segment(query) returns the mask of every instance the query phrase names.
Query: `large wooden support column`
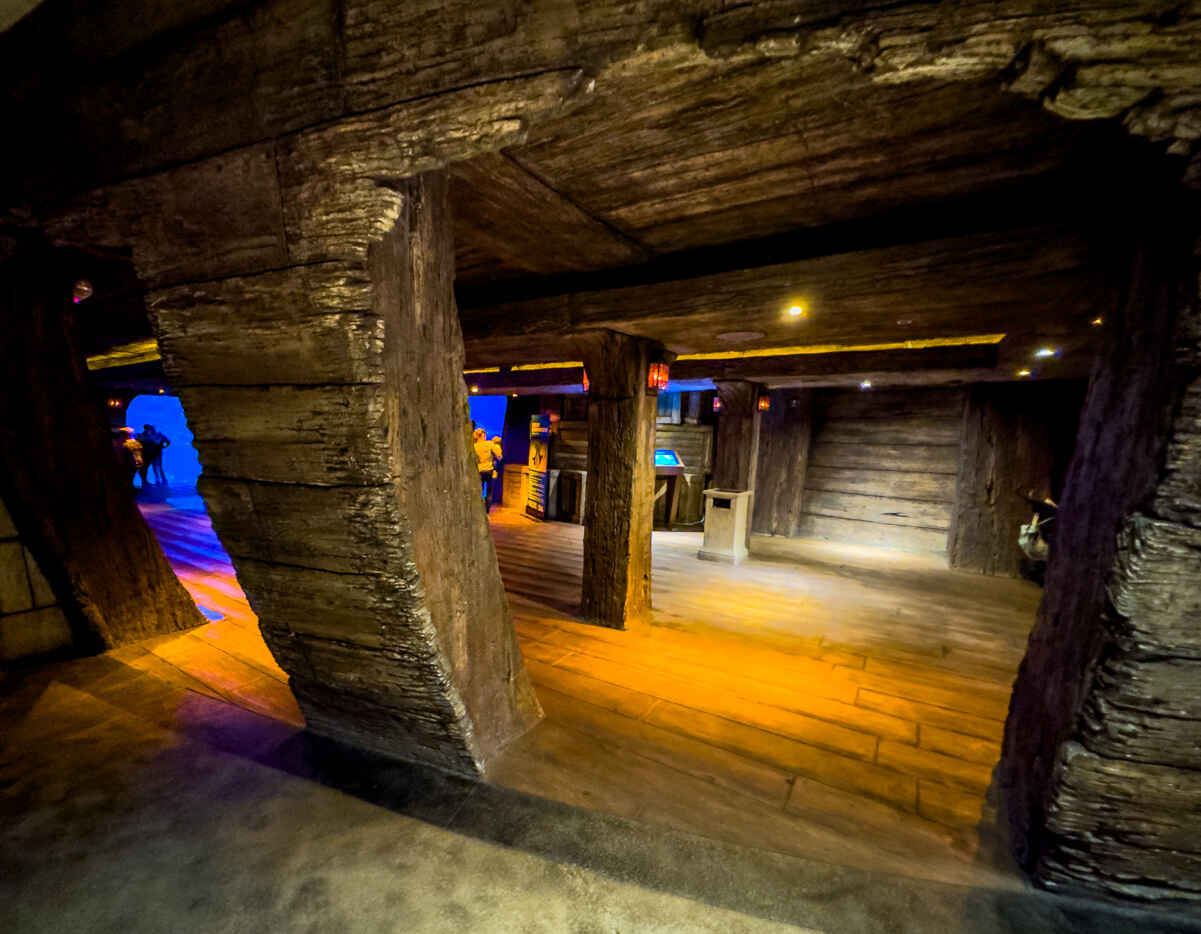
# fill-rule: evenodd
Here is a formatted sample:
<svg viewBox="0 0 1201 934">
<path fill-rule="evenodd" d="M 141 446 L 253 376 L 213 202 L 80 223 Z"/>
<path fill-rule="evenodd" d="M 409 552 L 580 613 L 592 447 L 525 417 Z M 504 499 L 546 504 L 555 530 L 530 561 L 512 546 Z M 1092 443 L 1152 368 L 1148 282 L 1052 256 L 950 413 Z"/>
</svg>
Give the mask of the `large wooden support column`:
<svg viewBox="0 0 1201 934">
<path fill-rule="evenodd" d="M 1094 370 L 1057 520 L 1060 524 L 1049 563 L 1045 594 L 1015 686 L 998 774 L 1000 796 L 1018 858 L 1042 885 L 1059 889 L 1080 889 L 1138 898 L 1201 898 L 1201 647 L 1196 624 L 1201 608 L 1196 580 L 1201 579 L 1201 356 L 1197 353 L 1201 332 L 1191 220 L 1180 220 L 1166 203 L 1136 227 L 1143 235 L 1121 303 L 1106 319 L 1108 347 Z"/>
<path fill-rule="evenodd" d="M 531 726 L 540 713 L 517 646 L 471 459 L 467 397 L 461 374 L 464 353 L 452 288 L 454 259 L 445 172 L 360 191 L 360 202 L 344 212 L 295 211 L 299 219 L 331 217 L 344 236 L 330 243 L 363 243 L 362 250 L 344 249 L 345 258 L 160 290 L 151 299 L 168 373 L 180 390 L 204 468 L 201 490 L 274 655 L 287 672 L 310 730 L 385 753 L 477 777 L 502 745 Z"/>
<path fill-rule="evenodd" d="M 70 623 L 76 649 L 97 651 L 158 634 L 182 630 L 206 622 L 166 562 L 159 546 L 135 505 L 130 479 L 121 474 L 113 450 L 107 418 L 86 382 L 83 354 L 78 344 L 71 287 L 80 271 L 46 248 L 19 251 L 0 268 L 0 489 L 0 500 L 7 504 L 18 529 L 47 578 Z"/>
<path fill-rule="evenodd" d="M 1056 390 L 1043 384 L 1000 384 L 975 384 L 968 393 L 964 411 L 959 469 L 953 513 L 948 538 L 948 559 L 951 567 L 994 575 L 1019 576 L 1022 555 L 1016 540 L 1020 525 L 1029 521 L 1033 512 L 1027 493 L 1041 500 L 1050 496 L 1054 455 L 1053 431 L 1057 426 L 1047 413 L 1055 408 L 1055 400 L 1047 397 Z"/>
<path fill-rule="evenodd" d="M 761 413 L 758 407 L 758 399 L 765 391 L 760 384 L 742 380 L 723 380 L 714 382 L 722 405 L 717 426 L 716 449 L 712 475 L 713 487 L 733 490 L 754 490 L 756 482 L 759 446 Z"/>
<path fill-rule="evenodd" d="M 786 389 L 771 392 L 771 409 L 761 416 L 757 473 L 754 498 L 752 528 L 755 533 L 792 537 L 797 535 L 802 509 L 812 430 L 813 391 L 804 389 Z"/>
<path fill-rule="evenodd" d="M 577 341 L 589 377 L 588 456 L 581 616 L 599 624 L 619 629 L 648 620 L 651 608 L 651 542 L 654 502 L 654 439 L 658 396 L 647 387 L 649 364 L 666 359 L 665 351 L 657 343 L 609 331 L 588 333 Z"/>
</svg>

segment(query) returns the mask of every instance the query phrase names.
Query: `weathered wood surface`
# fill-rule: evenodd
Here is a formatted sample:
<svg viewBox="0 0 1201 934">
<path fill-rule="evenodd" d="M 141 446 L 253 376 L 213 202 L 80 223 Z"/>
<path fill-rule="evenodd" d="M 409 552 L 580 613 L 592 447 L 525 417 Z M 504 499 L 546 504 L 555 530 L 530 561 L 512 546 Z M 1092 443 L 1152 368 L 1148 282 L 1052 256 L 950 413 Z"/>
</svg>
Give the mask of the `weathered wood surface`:
<svg viewBox="0 0 1201 934">
<path fill-rule="evenodd" d="M 810 489 L 805 494 L 805 511 L 812 514 L 892 525 L 944 530 L 948 528 L 951 512 L 951 506 L 944 502 L 925 502 L 914 499 L 905 499 L 874 495 Z"/>
<path fill-rule="evenodd" d="M 578 338 L 579 351 L 590 377 L 588 420 L 588 471 L 585 508 L 584 567 L 580 608 L 584 618 L 617 629 L 646 621 L 651 609 L 651 542 L 654 502 L 654 433 L 658 397 L 647 389 L 649 363 L 664 358 L 661 346 L 614 332 L 595 332 Z"/>
<path fill-rule="evenodd" d="M 126 476 L 114 458 L 107 417 L 88 385 L 72 293 L 79 258 L 32 247 L 0 265 L 0 317 L 5 336 L 0 345 L 0 497 L 7 506 L 21 536 L 44 573 L 71 626 L 74 646 L 84 652 L 110 648 L 157 634 L 183 630 L 205 622 L 164 559 L 163 553 L 135 507 L 131 476 Z"/>
<path fill-rule="evenodd" d="M 1192 219 L 1183 220 L 1153 192 L 1149 202 L 1160 205 L 1153 221 L 1140 223 L 1121 304 L 1106 321 L 1108 350 L 1093 372 L 1058 519 L 1043 601 L 1015 687 L 997 782 L 1018 857 L 1044 885 L 1143 898 L 1197 898 L 1194 843 L 1200 831 L 1190 796 L 1196 792 L 1196 734 L 1187 723 L 1170 724 L 1172 696 L 1195 679 L 1191 660 L 1171 668 L 1174 655 L 1195 659 L 1195 640 L 1184 621 L 1201 567 L 1188 530 L 1138 517 L 1135 509 L 1156 502 L 1175 417 L 1183 440 L 1172 463 L 1180 464 L 1193 426 L 1183 399 L 1195 353 L 1186 336 L 1194 331 L 1197 299 Z M 1188 846 L 1139 835 L 1138 826 L 1171 823 Z M 1154 712 L 1163 694 L 1165 714 Z"/>
<path fill-rule="evenodd" d="M 1019 575 L 1022 557 L 1017 541 L 1019 526 L 1029 521 L 1034 509 L 1028 497 L 1040 500 L 1052 497 L 1052 434 L 1060 427 L 1052 422 L 1057 406 L 1051 395 L 1056 391 L 1052 384 L 978 385 L 970 389 L 962 418 L 962 448 L 948 548 L 950 566 L 987 574 Z"/>
<path fill-rule="evenodd" d="M 715 382 L 718 397 L 723 405 L 718 417 L 712 478 L 714 488 L 734 490 L 755 490 L 759 450 L 761 413 L 758 407 L 758 399 L 767 392 L 760 384 L 739 380 Z"/>
<path fill-rule="evenodd" d="M 643 247 L 592 217 L 504 153 L 492 153 L 456 163 L 451 170 L 452 206 L 456 221 L 456 273 L 458 280 L 475 278 L 490 281 L 520 273 L 548 275 L 636 263 L 649 256 Z M 469 243 L 502 261 L 481 266 L 463 258 L 458 244 Z"/>
<path fill-rule="evenodd" d="M 811 465 L 824 467 L 874 470 L 885 469 L 907 472 L 924 472 L 930 475 L 954 476 L 957 465 L 957 447 L 943 446 L 860 444 L 855 445 L 827 444 L 817 436 L 814 441 L 811 456 Z"/>
<path fill-rule="evenodd" d="M 166 374 L 174 387 L 191 386 L 378 383 L 383 351 L 383 323 L 371 307 L 371 284 L 359 263 L 331 262 L 239 277 L 225 278 L 153 291 L 147 297 L 147 306 L 162 336 Z"/>
<path fill-rule="evenodd" d="M 1159 2 L 1099 6 L 1078 1 L 1047 7 L 1022 1 L 959 3 L 951 16 L 934 4 L 915 2 L 800 15 L 767 1 L 720 9 L 707 2 L 514 6 L 495 2 L 403 6 L 362 0 L 339 7 L 328 0 L 274 0 L 252 10 L 219 1 L 188 3 L 173 15 L 145 2 L 121 10 L 120 23 L 138 22 L 129 32 L 95 12 L 64 35 L 63 23 L 72 19 L 65 2 L 50 2 L 4 37 L 5 80 L 18 114 L 49 128 L 23 158 L 45 178 L 111 179 L 236 148 L 315 123 L 473 85 L 569 66 L 588 68 L 617 111 L 648 98 L 663 103 L 645 117 L 647 128 L 675 126 L 680 138 L 704 140 L 684 174 L 710 174 L 711 183 L 741 181 L 741 203 L 764 205 L 757 224 L 780 223 L 807 205 L 794 198 L 771 204 L 772 178 L 798 179 L 824 197 L 808 210 L 837 211 L 839 199 L 868 204 L 932 189 L 961 189 L 1025 171 L 1047 134 L 1048 118 L 1016 96 L 997 95 L 997 79 L 1068 119 L 1125 116 L 1128 131 L 1185 147 L 1200 135 L 1191 94 L 1197 83 L 1198 18 L 1190 11 L 1164 20 Z M 754 139 L 771 152 L 759 173 L 738 173 L 738 162 L 703 156 L 723 152 L 722 133 L 739 140 Z M 847 140 L 862 153 L 856 173 L 868 182 L 851 198 L 835 180 L 847 163 Z M 699 106 L 720 82 L 740 84 L 736 99 L 764 103 L 731 109 Z M 925 142 L 948 135 L 942 175 L 925 180 L 932 157 Z M 980 137 L 999 122 L 1014 124 L 1012 133 Z M 886 109 L 906 115 L 896 126 L 875 116 Z M 666 182 L 658 199 L 683 198 Z M 872 102 L 848 113 L 848 96 Z M 906 180 L 905 189 L 879 181 L 894 175 Z M 80 173 L 81 152 L 96 162 Z M 587 122 L 601 128 L 603 109 Z M 781 124 L 793 132 L 778 144 Z M 984 120 L 969 119 L 989 107 Z"/>
<path fill-rule="evenodd" d="M 797 526 L 797 537 L 815 538 L 838 543 L 857 544 L 923 554 L 943 554 L 946 547 L 946 530 L 880 524 L 876 522 L 856 520 L 810 513 L 806 511 L 801 516 Z"/>
<path fill-rule="evenodd" d="M 517 650 L 482 509 L 469 448 L 466 390 L 461 377 L 463 353 L 454 300 L 446 175 L 433 173 L 378 193 L 382 205 L 364 214 L 354 240 L 367 257 L 160 291 L 154 301 L 169 372 L 181 381 L 206 473 L 200 484 L 216 528 L 237 565 L 245 565 L 247 593 L 271 650 L 285 670 L 310 729 L 376 750 L 471 775 L 485 770 L 499 748 L 538 718 L 538 708 Z M 218 335 L 242 312 L 254 343 L 239 351 Z M 305 330 L 284 312 L 290 302 L 313 326 Z M 390 228 L 382 235 L 374 225 L 395 209 Z M 242 370 L 222 369 L 231 358 L 244 364 Z M 261 352 L 261 369 L 244 355 Z"/>
<path fill-rule="evenodd" d="M 1051 322 L 1067 315 L 1082 319 L 1095 305 L 1095 286 L 1087 272 L 1089 251 L 1085 240 L 1061 228 L 1025 228 L 814 256 L 812 247 L 798 259 L 767 264 L 750 260 L 738 268 L 696 275 L 709 264 L 695 265 L 685 272 L 666 270 L 662 279 L 629 283 L 611 277 L 603 287 L 587 287 L 549 296 L 506 299 L 494 289 L 482 296 L 486 304 L 466 305 L 461 309 L 465 338 L 470 343 L 508 337 L 562 333 L 585 328 L 611 328 L 667 342 L 680 353 L 730 350 L 717 335 L 734 330 L 762 331 L 764 347 L 861 342 L 882 331 L 898 339 L 897 319 L 911 321 L 899 339 L 1006 333 L 1014 328 L 1013 307 L 1026 308 L 1031 323 L 1043 312 Z M 784 313 L 799 282 L 812 297 L 809 315 L 798 322 Z M 967 351 L 977 364 L 987 351 Z M 650 274 L 640 269 L 641 281 Z"/>
<path fill-rule="evenodd" d="M 756 489 L 752 512 L 752 531 L 761 534 L 795 536 L 802 507 L 804 490 L 806 486 L 812 425 L 813 394 L 806 390 L 783 390 L 770 393 L 771 407 L 761 418 Z"/>
<path fill-rule="evenodd" d="M 948 390 L 832 391 L 815 395 L 812 438 L 807 468 L 803 476 L 802 511 L 796 533 L 872 545 L 930 552 L 945 551 L 959 450 L 960 419 L 951 415 L 964 403 L 961 389 Z M 912 396 L 913 413 L 907 411 Z"/>
</svg>

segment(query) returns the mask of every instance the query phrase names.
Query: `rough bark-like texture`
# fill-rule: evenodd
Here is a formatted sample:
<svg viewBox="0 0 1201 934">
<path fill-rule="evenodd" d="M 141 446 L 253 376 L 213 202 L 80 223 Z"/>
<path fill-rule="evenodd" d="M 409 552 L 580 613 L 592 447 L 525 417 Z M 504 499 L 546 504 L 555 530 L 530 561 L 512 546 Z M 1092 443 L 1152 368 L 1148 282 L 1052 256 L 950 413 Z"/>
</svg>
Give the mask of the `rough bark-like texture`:
<svg viewBox="0 0 1201 934">
<path fill-rule="evenodd" d="M 1167 702 L 1158 714 L 1138 713 L 1138 707 L 1158 709 L 1168 696 L 1146 685 L 1163 681 L 1162 655 L 1191 654 L 1175 648 L 1201 565 L 1186 539 L 1192 534 L 1127 517 L 1158 502 L 1157 483 L 1181 489 L 1171 466 L 1164 473 L 1173 416 L 1177 426 L 1169 466 L 1188 463 L 1195 423 L 1179 400 L 1196 364 L 1196 274 L 1189 248 L 1192 230 L 1164 206 L 1153 220 L 1139 224 L 1141 237 L 1123 298 L 1107 322 L 1109 348 L 1095 367 L 1057 520 L 1059 525 L 1048 569 L 1045 595 L 1015 686 L 997 780 L 1018 858 L 1044 885 L 1090 889 L 1137 897 L 1196 895 L 1195 842 L 1186 848 L 1130 832 L 1133 824 L 1167 822 L 1185 827 L 1192 842 L 1201 837 L 1196 809 L 1190 805 L 1201 756 L 1193 757 L 1196 731 L 1153 718 L 1178 715 Z M 1175 673 L 1196 684 L 1189 662 Z M 1181 762 L 1182 755 L 1192 760 L 1192 771 L 1171 771 Z M 1122 551 L 1118 552 L 1118 533 L 1125 523 Z M 1180 748 L 1180 737 L 1192 734 L 1192 743 Z M 1139 760 L 1148 766 L 1123 765 L 1121 760 Z M 1077 741 L 1093 751 L 1080 755 Z"/>
<path fill-rule="evenodd" d="M 651 542 L 654 502 L 654 439 L 658 397 L 647 388 L 649 363 L 663 359 L 662 348 L 653 343 L 613 332 L 595 332 L 579 338 L 579 351 L 590 378 L 588 430 L 588 471 L 585 511 L 584 556 L 581 613 L 588 620 L 617 629 L 649 620 L 651 605 Z"/>
<path fill-rule="evenodd" d="M 205 472 L 201 485 L 217 531 L 233 558 L 269 646 L 286 671 L 311 729 L 358 745 L 478 776 L 501 746 L 533 724 L 540 712 L 517 647 L 470 457 L 462 343 L 452 291 L 453 259 L 445 174 L 435 173 L 390 186 L 363 218 L 349 250 L 364 256 L 160 290 L 150 297 L 166 365 L 189 411 Z"/>
<path fill-rule="evenodd" d="M 982 384 L 971 387 L 964 411 L 959 472 L 948 540 L 948 559 L 952 567 L 989 574 L 1018 577 L 1022 555 L 1017 543 L 1019 525 L 1029 521 L 1034 510 L 1028 495 L 1040 500 L 1051 497 L 1057 433 L 1071 427 L 1071 421 L 1057 417 L 1062 409 L 1060 384 Z"/>
<path fill-rule="evenodd" d="M 754 490 L 756 485 L 759 449 L 761 412 L 758 407 L 758 399 L 767 392 L 761 385 L 743 380 L 715 381 L 717 393 L 723 405 L 718 418 L 714 461 L 711 480 L 713 487 L 732 490 Z"/>
<path fill-rule="evenodd" d="M 88 388 L 71 299 L 72 271 L 46 250 L 15 254 L 0 270 L 0 312 L 4 336 L 0 344 L 0 496 L 8 506 L 18 529 L 48 579 L 73 629 L 77 649 L 94 651 L 201 624 L 205 621 L 167 563 L 158 544 L 136 508 L 130 478 L 123 477 L 117 465 L 103 408 Z"/>
<path fill-rule="evenodd" d="M 752 527 L 755 533 L 792 537 L 796 535 L 802 508 L 812 429 L 813 394 L 811 390 L 779 390 L 771 393 L 771 408 L 761 418 L 756 488 L 754 500 Z"/>
</svg>

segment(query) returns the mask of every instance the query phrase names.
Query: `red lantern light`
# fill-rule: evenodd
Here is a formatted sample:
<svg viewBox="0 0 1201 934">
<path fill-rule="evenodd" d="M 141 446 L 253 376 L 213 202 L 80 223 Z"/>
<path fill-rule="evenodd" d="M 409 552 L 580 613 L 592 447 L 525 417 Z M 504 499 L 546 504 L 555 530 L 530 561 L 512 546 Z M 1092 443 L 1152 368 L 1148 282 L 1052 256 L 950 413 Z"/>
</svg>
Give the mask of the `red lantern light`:
<svg viewBox="0 0 1201 934">
<path fill-rule="evenodd" d="M 768 395 L 765 394 L 758 397 L 758 409 L 761 411 L 766 411 L 770 410 L 770 399 Z"/>
<path fill-rule="evenodd" d="M 722 410 L 723 406 L 720 396 L 715 395 L 713 399 L 712 408 L 714 412 L 719 412 Z"/>
<path fill-rule="evenodd" d="M 589 380 L 588 375 L 586 370 L 583 370 L 582 377 L 582 389 L 584 393 L 588 393 L 589 389 Z"/>
<path fill-rule="evenodd" d="M 648 375 L 648 389 L 659 391 L 667 388 L 669 379 L 669 366 L 665 363 L 660 362 L 650 364 Z"/>
</svg>

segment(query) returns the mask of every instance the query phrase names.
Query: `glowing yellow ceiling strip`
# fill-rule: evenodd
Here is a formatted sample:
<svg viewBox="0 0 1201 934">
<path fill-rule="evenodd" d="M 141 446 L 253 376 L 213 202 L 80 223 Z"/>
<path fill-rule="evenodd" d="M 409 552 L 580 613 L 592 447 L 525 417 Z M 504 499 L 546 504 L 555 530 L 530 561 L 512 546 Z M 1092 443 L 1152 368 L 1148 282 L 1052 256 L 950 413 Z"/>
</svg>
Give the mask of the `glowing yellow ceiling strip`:
<svg viewBox="0 0 1201 934">
<path fill-rule="evenodd" d="M 555 369 L 583 367 L 583 361 L 563 361 L 561 362 L 553 362 L 534 364 L 528 364 L 518 365 L 511 367 L 511 371 L 525 371 L 549 369 Z"/>
<path fill-rule="evenodd" d="M 1006 337 L 1004 333 L 962 336 L 950 338 L 933 338 L 861 345 L 841 344 L 808 345 L 764 348 L 685 354 L 680 354 L 676 360 L 713 360 L 784 356 L 825 354 L 849 352 L 876 351 L 997 344 Z"/>
<path fill-rule="evenodd" d="M 495 366 L 493 367 L 487 367 L 471 369 L 467 369 L 462 372 L 465 374 L 492 373 L 500 373 L 500 366 Z"/>
<path fill-rule="evenodd" d="M 88 370 L 98 370 L 149 362 L 160 359 L 160 355 L 156 339 L 151 339 L 120 345 L 103 354 L 89 356 L 86 360 Z"/>
</svg>

